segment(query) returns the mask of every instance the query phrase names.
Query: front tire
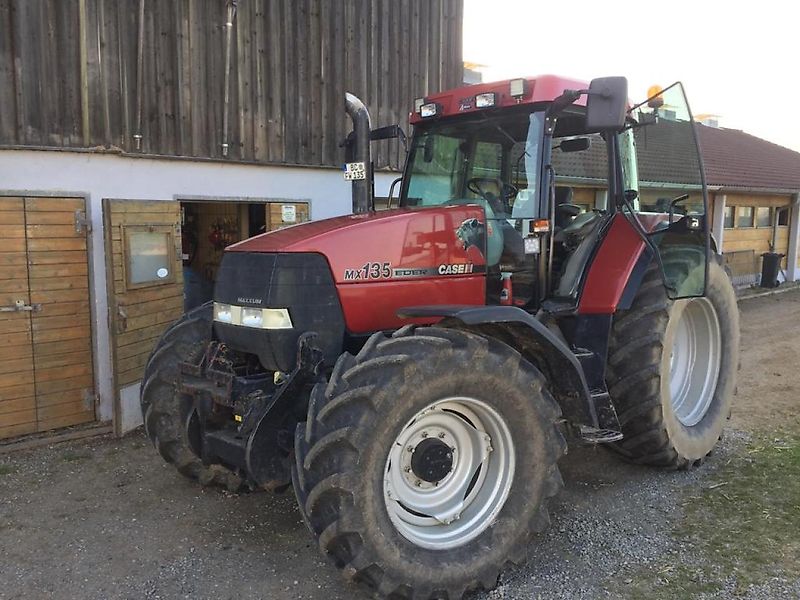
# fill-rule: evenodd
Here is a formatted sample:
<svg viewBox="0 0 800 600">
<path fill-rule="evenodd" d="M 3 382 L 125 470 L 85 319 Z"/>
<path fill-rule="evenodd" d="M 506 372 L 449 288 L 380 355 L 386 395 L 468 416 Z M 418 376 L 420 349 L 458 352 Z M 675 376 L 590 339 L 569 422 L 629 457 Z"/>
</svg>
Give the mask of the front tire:
<svg viewBox="0 0 800 600">
<path fill-rule="evenodd" d="M 180 363 L 204 351 L 212 335 L 212 303 L 209 302 L 188 312 L 167 329 L 157 343 L 147 363 L 141 387 L 140 402 L 146 434 L 165 461 L 173 465 L 183 475 L 204 485 L 218 485 L 237 492 L 243 488 L 243 481 L 237 474 L 219 465 L 205 465 L 193 450 L 189 437 L 198 433 L 191 428 L 200 426 L 191 420 L 194 405 L 191 397 L 180 393 L 177 387 Z"/>
<path fill-rule="evenodd" d="M 546 389 L 543 375 L 514 350 L 497 341 L 462 331 L 435 327 L 405 328 L 390 336 L 374 334 L 357 356 L 341 355 L 327 385 L 318 383 L 311 395 L 307 422 L 297 428 L 293 482 L 303 518 L 325 552 L 350 580 L 366 584 L 393 598 L 460 598 L 467 590 L 494 587 L 500 572 L 508 563 L 521 563 L 530 531 L 542 531 L 549 523 L 545 502 L 563 486 L 557 463 L 567 447 L 557 425 L 561 410 Z"/>
<path fill-rule="evenodd" d="M 611 447 L 628 460 L 639 463 L 675 469 L 688 468 L 701 462 L 713 449 L 730 414 L 739 360 L 739 313 L 732 284 L 721 266 L 713 259 L 708 266 L 707 292 L 706 297 L 672 301 L 667 297 L 659 269 L 654 265 L 646 275 L 631 308 L 615 316 L 610 342 L 608 377 L 609 390 L 618 412 L 624 439 Z"/>
</svg>

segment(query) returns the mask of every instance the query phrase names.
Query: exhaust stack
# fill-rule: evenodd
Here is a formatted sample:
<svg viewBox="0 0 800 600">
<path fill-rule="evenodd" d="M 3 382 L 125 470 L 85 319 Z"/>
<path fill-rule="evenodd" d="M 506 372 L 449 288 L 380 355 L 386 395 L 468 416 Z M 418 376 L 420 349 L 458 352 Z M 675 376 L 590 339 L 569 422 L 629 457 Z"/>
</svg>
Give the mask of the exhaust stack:
<svg viewBox="0 0 800 600">
<path fill-rule="evenodd" d="M 374 205 L 373 192 L 374 188 L 372 166 L 370 151 L 370 140 L 371 126 L 369 113 L 365 104 L 357 97 L 350 93 L 345 93 L 345 109 L 353 123 L 353 132 L 348 138 L 347 151 L 347 160 L 349 164 L 360 163 L 363 170 L 363 177 L 356 175 L 352 177 L 352 209 L 354 214 L 365 213 L 373 209 Z M 352 172 L 348 167 L 347 173 Z"/>
</svg>

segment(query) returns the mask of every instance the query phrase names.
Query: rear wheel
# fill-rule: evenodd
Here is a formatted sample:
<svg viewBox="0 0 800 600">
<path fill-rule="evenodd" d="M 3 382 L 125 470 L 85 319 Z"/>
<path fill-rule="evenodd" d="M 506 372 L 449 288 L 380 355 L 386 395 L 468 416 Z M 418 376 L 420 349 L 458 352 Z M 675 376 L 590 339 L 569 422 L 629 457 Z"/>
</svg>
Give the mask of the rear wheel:
<svg viewBox="0 0 800 600">
<path fill-rule="evenodd" d="M 460 598 L 468 589 L 495 587 L 499 572 L 509 563 L 523 561 L 529 532 L 543 530 L 549 522 L 545 504 L 563 485 L 556 463 L 567 447 L 556 425 L 560 410 L 545 388 L 543 376 L 514 350 L 499 342 L 462 331 L 432 327 L 400 330 L 391 337 L 376 333 L 357 356 L 346 354 L 339 358 L 328 384 L 317 384 L 311 396 L 307 422 L 297 430 L 293 480 L 302 516 L 324 551 L 349 579 L 375 587 L 380 594 L 397 598 Z"/>
<path fill-rule="evenodd" d="M 219 485 L 234 491 L 241 489 L 243 485 L 242 479 L 231 471 L 219 465 L 204 465 L 192 448 L 192 439 L 200 435 L 192 398 L 179 392 L 177 385 L 179 374 L 179 364 L 204 351 L 211 338 L 212 306 L 209 302 L 187 313 L 167 329 L 159 340 L 148 361 L 142 383 L 140 400 L 146 433 L 164 460 L 173 465 L 182 475 L 206 485 Z"/>
<path fill-rule="evenodd" d="M 738 310 L 732 285 L 724 270 L 715 260 L 709 264 L 706 297 L 672 301 L 668 298 L 658 268 L 654 266 L 646 275 L 630 310 L 620 313 L 615 317 L 609 349 L 609 388 L 620 418 L 624 439 L 612 447 L 623 456 L 635 462 L 672 468 L 687 468 L 700 462 L 714 447 L 730 414 L 738 367 L 739 337 Z M 680 262 L 673 258 L 671 262 L 680 267 Z"/>
</svg>

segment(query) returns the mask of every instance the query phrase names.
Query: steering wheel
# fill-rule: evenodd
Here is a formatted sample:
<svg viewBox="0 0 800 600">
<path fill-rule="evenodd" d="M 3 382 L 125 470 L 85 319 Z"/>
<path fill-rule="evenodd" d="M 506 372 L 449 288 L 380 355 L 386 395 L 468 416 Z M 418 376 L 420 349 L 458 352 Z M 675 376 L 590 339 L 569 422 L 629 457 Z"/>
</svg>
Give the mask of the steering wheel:
<svg viewBox="0 0 800 600">
<path fill-rule="evenodd" d="M 514 186 L 503 182 L 500 178 L 482 177 L 473 177 L 467 183 L 468 190 L 484 198 L 492 207 L 495 212 L 507 214 L 511 212 L 508 202 L 516 196 L 519 190 Z M 490 191 L 483 188 L 482 184 L 495 184 L 500 191 L 499 196 Z"/>
</svg>

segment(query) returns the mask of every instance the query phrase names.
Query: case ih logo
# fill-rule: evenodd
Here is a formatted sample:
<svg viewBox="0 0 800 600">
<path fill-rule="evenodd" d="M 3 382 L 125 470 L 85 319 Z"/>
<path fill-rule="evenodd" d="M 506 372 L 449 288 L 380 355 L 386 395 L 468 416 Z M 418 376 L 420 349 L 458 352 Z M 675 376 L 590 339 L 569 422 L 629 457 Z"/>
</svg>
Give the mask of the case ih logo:
<svg viewBox="0 0 800 600">
<path fill-rule="evenodd" d="M 438 266 L 438 275 L 453 275 L 470 274 L 474 272 L 474 263 L 461 263 L 459 264 L 442 264 Z"/>
</svg>

